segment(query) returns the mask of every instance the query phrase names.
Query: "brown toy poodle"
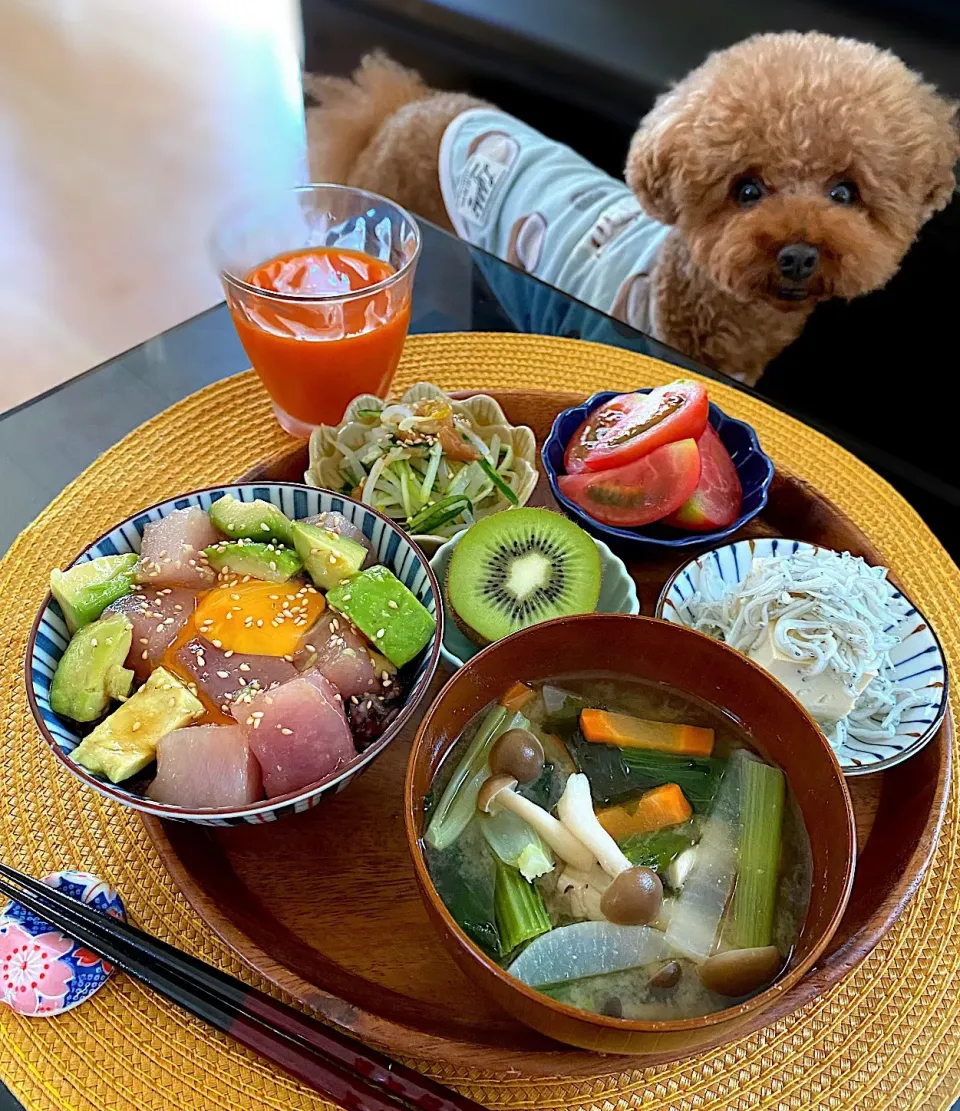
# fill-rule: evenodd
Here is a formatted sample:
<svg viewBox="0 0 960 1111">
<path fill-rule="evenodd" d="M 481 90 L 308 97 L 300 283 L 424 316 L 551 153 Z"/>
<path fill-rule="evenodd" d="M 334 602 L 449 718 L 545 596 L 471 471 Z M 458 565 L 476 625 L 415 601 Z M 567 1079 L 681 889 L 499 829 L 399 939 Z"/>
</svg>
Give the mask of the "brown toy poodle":
<svg viewBox="0 0 960 1111">
<path fill-rule="evenodd" d="M 558 275 L 526 267 L 629 323 L 639 324 L 679 350 L 752 385 L 770 360 L 799 335 L 817 302 L 832 297 L 853 298 L 889 281 L 924 222 L 947 203 L 955 186 L 954 165 L 960 156 L 956 108 L 890 53 L 860 42 L 817 33 L 761 34 L 714 55 L 658 100 L 631 141 L 625 173 L 638 220 L 664 225 L 653 264 L 641 274 L 643 297 L 632 296 L 625 282 L 606 305 Z M 388 196 L 438 224 L 466 234 L 437 175 L 442 139 L 454 119 L 485 105 L 468 95 L 430 90 L 416 74 L 377 54 L 366 58 L 352 79 L 316 78 L 312 87 L 322 104 L 308 119 L 313 170 L 322 179 L 357 185 Z M 596 227 L 604 227 L 602 248 L 632 224 L 629 206 L 607 199 L 593 230 L 592 262 L 614 266 L 614 252 L 597 250 Z M 524 266 L 515 228 L 512 247 L 473 240 Z M 480 165 L 483 189 L 495 190 L 502 171 L 488 159 Z M 526 240 L 533 239 L 544 217 L 532 212 Z M 476 138 L 464 157 L 478 158 Z M 544 176 L 544 191 L 556 185 Z M 476 181 L 469 199 L 476 206 Z"/>
</svg>

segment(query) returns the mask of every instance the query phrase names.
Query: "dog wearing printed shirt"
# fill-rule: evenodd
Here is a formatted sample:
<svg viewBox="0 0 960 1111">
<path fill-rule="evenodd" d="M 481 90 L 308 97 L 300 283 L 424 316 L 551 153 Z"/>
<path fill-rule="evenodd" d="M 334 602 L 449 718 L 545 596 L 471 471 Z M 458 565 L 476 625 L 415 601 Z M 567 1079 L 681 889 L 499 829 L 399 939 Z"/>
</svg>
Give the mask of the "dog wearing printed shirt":
<svg viewBox="0 0 960 1111">
<path fill-rule="evenodd" d="M 632 138 L 623 182 L 617 182 L 568 150 L 468 95 L 430 90 L 417 75 L 377 53 L 366 58 L 351 79 L 314 77 L 311 89 L 321 104 L 307 116 L 313 171 L 319 177 L 376 191 L 714 368 L 753 385 L 771 359 L 799 335 L 816 304 L 830 297 L 852 298 L 879 288 L 891 278 L 924 222 L 947 204 L 955 187 L 954 166 L 960 156 L 957 108 L 889 52 L 853 40 L 794 33 L 759 35 L 715 54 L 657 101 Z"/>
</svg>

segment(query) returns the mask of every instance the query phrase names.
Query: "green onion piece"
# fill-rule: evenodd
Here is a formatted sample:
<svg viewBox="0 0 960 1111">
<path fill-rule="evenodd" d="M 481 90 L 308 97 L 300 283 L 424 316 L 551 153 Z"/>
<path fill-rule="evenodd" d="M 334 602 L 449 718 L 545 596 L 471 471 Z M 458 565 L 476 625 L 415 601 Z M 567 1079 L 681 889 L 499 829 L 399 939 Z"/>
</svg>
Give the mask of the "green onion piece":
<svg viewBox="0 0 960 1111">
<path fill-rule="evenodd" d="M 489 711 L 454 772 L 432 814 L 425 833 L 425 841 L 434 848 L 440 850 L 454 843 L 474 816 L 480 788 L 490 773 L 488 762 L 489 752 L 495 740 L 508 729 L 529 724 L 525 716 L 519 713 L 509 714 L 507 710 L 498 704 Z"/>
<path fill-rule="evenodd" d="M 730 943 L 734 948 L 751 948 L 771 945 L 776 902 L 785 792 L 785 776 L 780 769 L 755 759 L 744 760 L 742 772 L 740 822 L 739 869 L 731 912 Z"/>
<path fill-rule="evenodd" d="M 519 499 L 514 491 L 503 479 L 486 458 L 480 457 L 476 462 L 498 490 L 514 505 L 519 505 Z"/>
<path fill-rule="evenodd" d="M 427 533 L 441 527 L 466 512 L 472 509 L 472 502 L 464 495 L 453 495 L 426 507 L 407 521 L 407 529 L 413 533 Z"/>
<path fill-rule="evenodd" d="M 516 871 L 497 859 L 497 868 L 494 905 L 502 952 L 505 956 L 523 943 L 544 934 L 553 927 L 539 891 L 529 883 Z"/>
<path fill-rule="evenodd" d="M 659 873 L 663 872 L 679 854 L 695 843 L 696 839 L 692 823 L 685 823 L 678 827 L 633 835 L 620 842 L 620 848 L 632 865 L 647 867 Z"/>
</svg>

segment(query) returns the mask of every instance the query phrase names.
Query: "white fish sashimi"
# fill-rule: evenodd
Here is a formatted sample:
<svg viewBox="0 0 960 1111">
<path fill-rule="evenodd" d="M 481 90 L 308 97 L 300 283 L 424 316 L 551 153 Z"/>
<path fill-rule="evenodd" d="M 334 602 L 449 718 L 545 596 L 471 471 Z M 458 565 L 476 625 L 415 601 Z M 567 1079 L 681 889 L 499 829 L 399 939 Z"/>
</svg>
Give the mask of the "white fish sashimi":
<svg viewBox="0 0 960 1111">
<path fill-rule="evenodd" d="M 661 958 L 665 951 L 664 934 L 647 926 L 620 926 L 608 922 L 589 921 L 556 928 L 535 939 L 508 968 L 509 973 L 534 988 L 641 967 Z"/>
</svg>

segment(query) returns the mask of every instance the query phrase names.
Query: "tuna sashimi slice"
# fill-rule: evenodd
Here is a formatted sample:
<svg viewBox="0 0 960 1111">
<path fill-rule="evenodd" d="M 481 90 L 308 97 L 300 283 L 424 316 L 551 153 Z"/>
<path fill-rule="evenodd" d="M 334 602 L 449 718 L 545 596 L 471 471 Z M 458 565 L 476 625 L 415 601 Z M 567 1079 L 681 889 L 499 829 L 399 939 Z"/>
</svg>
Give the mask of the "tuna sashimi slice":
<svg viewBox="0 0 960 1111">
<path fill-rule="evenodd" d="M 238 726 L 201 725 L 177 729 L 160 738 L 157 750 L 157 775 L 147 792 L 148 797 L 157 802 L 191 809 L 242 806 L 263 798 L 263 786 L 260 766 L 247 741 L 244 731 Z"/>
<path fill-rule="evenodd" d="M 396 669 L 383 657 L 371 649 L 364 636 L 343 616 L 332 610 L 327 610 L 310 629 L 294 657 L 294 662 L 302 669 L 313 668 L 322 673 L 337 689 L 344 699 L 358 699 L 363 696 L 380 694 L 391 686 Z"/>
<path fill-rule="evenodd" d="M 144 681 L 161 662 L 164 652 L 177 638 L 184 625 L 191 619 L 196 607 L 196 591 L 182 588 L 140 588 L 110 605 L 105 612 L 124 613 L 133 624 L 131 649 L 126 662 L 127 667 L 134 670 L 137 681 Z"/>
<path fill-rule="evenodd" d="M 209 519 L 208 514 L 196 506 L 175 511 L 145 527 L 141 543 L 140 561 L 137 566 L 137 579 L 152 586 L 181 585 L 210 586 L 216 577 L 204 553 L 205 548 L 218 542 L 221 538 Z"/>
<path fill-rule="evenodd" d="M 229 713 L 229 704 L 239 696 L 265 690 L 294 678 L 298 673 L 293 664 L 281 657 L 236 653 L 215 647 L 208 639 L 197 636 L 178 649 L 176 659 L 197 685 L 199 693 L 225 713 Z"/>
<path fill-rule="evenodd" d="M 267 796 L 274 797 L 299 790 L 334 772 L 354 757 L 356 752 L 338 692 L 322 675 L 312 672 L 293 679 L 274 689 L 256 694 L 250 701 L 234 704 L 232 711 L 245 731 L 250 746 L 260 763 Z"/>
</svg>

